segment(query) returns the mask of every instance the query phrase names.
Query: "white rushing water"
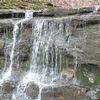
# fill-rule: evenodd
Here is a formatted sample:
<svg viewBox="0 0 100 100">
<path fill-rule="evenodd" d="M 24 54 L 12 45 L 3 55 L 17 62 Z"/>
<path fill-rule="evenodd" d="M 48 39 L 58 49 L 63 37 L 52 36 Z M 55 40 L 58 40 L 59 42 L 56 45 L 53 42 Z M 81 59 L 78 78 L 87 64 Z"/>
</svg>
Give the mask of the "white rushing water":
<svg viewBox="0 0 100 100">
<path fill-rule="evenodd" d="M 93 13 L 97 13 L 100 8 L 100 5 L 96 5 L 94 10 Z"/>
<path fill-rule="evenodd" d="M 17 89 L 17 93 L 13 94 L 12 98 L 13 98 L 17 97 L 16 98 L 15 100 L 19 99 L 20 100 L 27 100 L 27 98 L 30 100 L 27 96 L 25 98 L 23 97 L 25 94 L 24 92 L 26 88 L 28 83 L 33 82 L 37 85 L 38 85 L 39 89 L 39 94 L 37 99 L 35 100 L 41 100 L 41 93 L 43 88 L 49 86 L 49 85 L 47 82 L 45 85 L 45 81 L 46 83 L 48 76 L 46 79 L 46 65 L 48 65 L 48 61 L 46 60 L 47 61 L 45 66 L 45 64 L 43 64 L 43 68 L 41 69 L 39 67 L 37 64 L 38 55 L 40 48 L 44 48 L 43 55 L 44 53 L 43 57 L 45 60 L 44 55 L 45 55 L 47 56 L 46 59 L 48 59 L 48 55 L 47 57 L 48 54 L 47 53 L 49 44 L 51 41 L 50 42 L 51 37 L 49 37 L 49 39 L 45 47 L 45 35 L 43 38 L 42 33 L 42 29 L 44 22 L 44 20 L 38 21 L 37 19 L 35 22 L 35 29 L 34 27 L 35 31 L 34 29 L 35 32 L 33 46 L 32 56 L 32 60 L 30 65 L 30 69 L 29 72 L 27 72 L 26 76 L 21 81 L 18 86 Z M 41 70 L 41 72 L 39 71 Z M 23 96 L 21 96 L 22 94 Z"/>
<path fill-rule="evenodd" d="M 44 88 L 53 87 L 59 87 L 65 85 L 68 80 L 69 79 L 63 78 L 62 70 L 65 65 L 65 68 L 68 64 L 66 63 L 64 66 L 62 63 L 63 60 L 66 60 L 59 49 L 64 49 L 61 51 L 68 49 L 69 41 L 67 45 L 67 43 L 63 36 L 64 35 L 63 32 L 64 32 L 63 28 L 63 24 L 58 24 L 54 22 L 50 23 L 47 21 L 43 19 L 36 19 L 33 24 L 35 24 L 32 26 L 34 26 L 32 30 L 33 32 L 33 45 L 32 54 L 31 58 L 30 69 L 27 73 L 19 83 L 15 92 L 13 93 L 12 98 L 14 100 L 32 100 L 32 98 L 27 96 L 26 92 L 25 92 L 29 83 L 32 83 L 38 86 L 39 90 L 39 93 L 36 99 L 35 97 L 35 100 L 41 100 L 41 95 Z M 72 72 L 71 79 L 74 75 L 76 78 L 75 74 L 77 65 L 77 56 L 76 54 L 75 61 L 75 71 Z M 70 73 L 66 75 L 69 76 Z M 76 82 L 75 78 L 74 81 Z M 52 25 L 49 25 L 50 24 Z"/>
<path fill-rule="evenodd" d="M 6 72 L 2 73 L 2 80 L 1 78 L 0 83 L 1 85 L 4 81 L 9 80 L 10 76 L 11 78 L 12 69 L 14 62 L 14 54 L 16 43 L 16 39 L 19 32 L 19 26 L 20 24 L 22 29 L 23 23 L 24 22 L 30 20 L 33 16 L 33 11 L 27 10 L 25 14 L 25 18 L 18 21 L 14 24 L 13 33 L 13 39 L 11 51 L 10 58 L 10 63 L 9 67 Z"/>
</svg>

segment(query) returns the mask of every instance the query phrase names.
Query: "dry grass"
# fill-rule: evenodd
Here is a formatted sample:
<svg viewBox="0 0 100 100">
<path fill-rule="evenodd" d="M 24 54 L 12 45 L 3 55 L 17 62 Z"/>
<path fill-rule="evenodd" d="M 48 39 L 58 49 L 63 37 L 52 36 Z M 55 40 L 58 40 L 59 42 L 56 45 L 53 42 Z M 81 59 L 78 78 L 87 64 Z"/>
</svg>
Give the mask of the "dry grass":
<svg viewBox="0 0 100 100">
<path fill-rule="evenodd" d="M 40 9 L 44 7 L 43 3 L 37 0 L 36 1 L 30 0 L 0 0 L 0 9 Z"/>
</svg>

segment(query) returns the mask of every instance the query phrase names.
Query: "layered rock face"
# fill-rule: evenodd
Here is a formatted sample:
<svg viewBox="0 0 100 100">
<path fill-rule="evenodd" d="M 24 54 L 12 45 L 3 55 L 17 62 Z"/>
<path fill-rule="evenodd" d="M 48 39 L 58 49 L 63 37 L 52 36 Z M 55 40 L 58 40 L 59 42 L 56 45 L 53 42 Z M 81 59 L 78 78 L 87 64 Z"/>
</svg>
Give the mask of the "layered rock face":
<svg viewBox="0 0 100 100">
<path fill-rule="evenodd" d="M 69 32 L 65 34 L 71 34 L 71 38 L 70 42 L 73 42 L 76 38 L 77 43 L 77 47 L 82 50 L 82 55 L 84 55 L 84 57 L 82 56 L 84 58 L 82 62 L 84 63 L 88 63 L 100 65 L 99 59 L 100 59 L 99 53 L 100 55 L 99 43 L 100 45 L 99 36 L 100 36 L 99 31 L 100 31 L 99 24 L 98 24 L 100 20 L 99 18 L 100 16 L 98 15 L 81 15 L 83 16 L 78 16 L 70 17 L 72 16 L 67 17 L 57 18 L 54 19 L 50 18 L 50 21 L 49 20 L 49 18 L 45 21 L 49 22 L 51 22 L 55 24 L 58 23 L 63 25 L 61 29 L 66 30 L 64 31 Z M 32 45 L 31 30 L 32 32 L 32 21 L 25 26 L 26 27 L 21 34 L 21 41 L 17 43 L 16 50 L 16 51 L 15 55 L 19 55 L 21 60 L 27 60 L 27 56 L 29 59 L 30 54 L 29 50 L 31 49 Z M 4 52 L 8 50 L 9 52 L 6 54 L 10 54 L 10 50 L 8 49 L 12 46 L 11 45 L 7 46 L 12 40 L 12 33 L 13 25 L 9 22 L 13 20 L 3 20 L 6 21 L 4 26 L 4 24 L 5 23 L 1 22 L 0 43 L 0 50 L 1 50 L 0 54 L 1 56 L 3 55 L 4 57 Z M 93 25 L 94 24 L 96 25 Z M 20 51 L 17 51 L 18 50 Z"/>
<path fill-rule="evenodd" d="M 90 13 L 90 15 L 72 16 L 58 18 L 52 17 L 54 18 L 43 18 L 47 24 L 48 25 L 48 29 L 51 29 L 50 27 L 53 27 L 52 30 L 50 31 L 54 30 L 55 31 L 54 34 L 56 33 L 58 29 L 64 34 L 65 34 L 64 38 L 67 42 L 69 40 L 70 45 L 68 48 L 70 49 L 66 52 L 64 51 L 63 50 L 62 55 L 65 55 L 75 57 L 75 55 L 73 51 L 72 51 L 75 45 L 78 49 L 78 64 L 81 64 L 82 68 L 86 68 L 85 66 L 87 66 L 87 69 L 88 69 L 86 73 L 88 73 L 89 69 L 93 69 L 93 71 L 98 70 L 100 65 L 100 60 L 99 62 L 100 56 L 100 52 L 99 47 L 100 42 L 99 39 L 100 33 L 99 35 L 100 27 L 99 29 L 100 16 L 95 14 L 96 15 L 91 15 Z M 32 27 L 34 24 L 34 20 L 33 20 L 28 23 L 26 25 L 26 23 L 24 24 L 25 28 L 20 32 L 20 36 L 22 37 L 17 37 L 22 39 L 19 39 L 16 45 L 15 55 L 15 59 L 14 70 L 16 67 L 19 68 L 27 68 L 29 67 L 30 57 L 32 49 L 32 42 L 34 38 L 32 38 Z M 10 44 L 12 40 L 12 31 L 13 25 L 11 24 L 9 24 L 11 20 L 7 20 L 9 21 L 5 23 L 6 24 L 5 27 L 3 21 L 1 24 L 1 44 L 0 48 L 1 52 L 1 67 L 5 66 L 4 65 L 4 55 L 5 53 L 8 58 L 11 50 L 11 44 Z M 65 66 L 66 68 L 65 60 L 64 58 L 63 62 L 63 66 Z M 67 39 L 67 35 L 70 35 L 70 38 L 68 38 Z M 54 29 L 53 25 L 55 25 L 55 29 Z M 60 45 L 60 43 L 57 43 L 57 45 Z M 90 75 L 86 75 L 87 78 Z M 9 60 L 8 63 L 5 63 L 9 65 Z M 43 26 L 46 28 L 47 26 Z M 19 66 L 16 65 L 18 65 L 19 62 Z M 76 40 L 76 44 L 75 42 Z M 50 25 L 51 23 L 51 26 Z M 62 41 L 61 42 L 62 44 Z M 64 44 L 63 45 L 64 47 Z"/>
</svg>

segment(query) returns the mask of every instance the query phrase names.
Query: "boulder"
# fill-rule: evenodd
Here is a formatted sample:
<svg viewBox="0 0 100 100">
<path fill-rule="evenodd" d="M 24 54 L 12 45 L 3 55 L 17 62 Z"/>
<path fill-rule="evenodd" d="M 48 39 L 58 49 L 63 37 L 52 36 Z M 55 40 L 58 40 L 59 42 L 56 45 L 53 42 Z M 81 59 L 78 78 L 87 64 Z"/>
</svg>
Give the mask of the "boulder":
<svg viewBox="0 0 100 100">
<path fill-rule="evenodd" d="M 45 88 L 42 90 L 41 96 L 41 100 L 50 100 L 48 99 L 53 100 L 77 100 L 75 99 L 80 100 L 82 100 L 87 99 L 85 100 L 90 100 L 90 98 L 89 97 L 85 95 L 85 88 L 83 88 L 84 90 L 83 92 L 79 87 L 69 86 L 64 86 L 58 87 L 60 86 L 56 87 L 51 87 L 53 86 Z"/>
<path fill-rule="evenodd" d="M 35 82 L 30 82 L 27 86 L 27 87 L 25 91 L 27 96 L 31 97 L 32 99 L 36 99 L 38 95 L 39 91 L 39 87 L 38 86 L 33 83 Z"/>
<path fill-rule="evenodd" d="M 13 90 L 15 89 L 15 84 L 11 81 L 5 81 L 2 85 L 1 87 L 0 85 L 0 100 L 11 100 Z"/>
</svg>

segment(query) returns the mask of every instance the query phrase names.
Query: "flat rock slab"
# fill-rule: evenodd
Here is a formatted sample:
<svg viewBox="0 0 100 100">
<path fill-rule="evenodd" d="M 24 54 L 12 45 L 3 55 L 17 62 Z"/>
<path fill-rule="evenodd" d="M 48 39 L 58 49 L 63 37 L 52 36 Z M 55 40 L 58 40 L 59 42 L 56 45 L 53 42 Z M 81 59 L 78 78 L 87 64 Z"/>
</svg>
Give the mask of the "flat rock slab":
<svg viewBox="0 0 100 100">
<path fill-rule="evenodd" d="M 59 20 L 57 21 L 63 20 L 61 21 L 67 20 L 73 24 L 71 25 L 77 25 L 75 26 L 80 25 L 84 25 L 85 24 L 86 25 L 91 24 L 89 25 L 95 24 L 99 24 L 100 22 L 100 15 L 98 14 L 87 14 L 83 15 L 75 15 L 63 17 L 48 17 L 45 19 L 50 20 Z M 13 26 L 15 22 L 16 23 L 19 19 L 20 21 L 20 18 L 10 18 L 8 19 L 0 19 L 0 28 L 2 28 L 8 26 Z M 32 24 L 35 18 L 36 19 L 41 19 L 39 18 L 43 19 L 43 17 L 33 17 L 33 19 L 29 20 L 31 21 L 25 22 L 23 23 L 25 24 L 29 25 L 27 24 Z"/>
</svg>

